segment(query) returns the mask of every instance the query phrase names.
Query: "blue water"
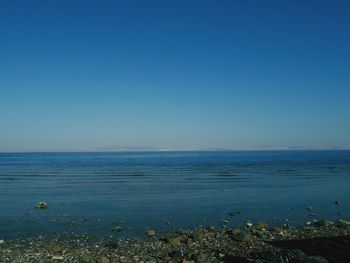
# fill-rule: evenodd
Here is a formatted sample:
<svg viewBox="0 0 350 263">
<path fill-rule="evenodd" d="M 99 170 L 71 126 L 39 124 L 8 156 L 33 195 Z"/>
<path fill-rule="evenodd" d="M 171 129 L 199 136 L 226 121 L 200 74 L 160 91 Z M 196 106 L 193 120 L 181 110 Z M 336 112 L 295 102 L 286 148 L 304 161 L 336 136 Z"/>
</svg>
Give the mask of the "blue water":
<svg viewBox="0 0 350 263">
<path fill-rule="evenodd" d="M 164 152 L 116 153 L 0 153 L 0 239 L 4 239 L 67 232 L 87 232 L 99 237 L 112 234 L 111 227 L 119 225 L 123 226 L 123 232 L 116 235 L 141 236 L 148 227 L 163 231 L 202 225 L 221 224 L 222 220 L 229 220 L 231 225 L 241 224 L 249 219 L 253 221 L 266 220 L 273 224 L 279 224 L 287 218 L 291 224 L 298 224 L 310 220 L 321 218 L 333 219 L 350 218 L 350 151 L 273 151 L 269 152 Z M 46 201 L 49 205 L 48 210 L 38 210 L 34 208 L 37 201 Z M 232 218 L 227 213 L 231 211 L 240 211 L 240 215 Z M 308 206 L 314 207 L 314 217 L 306 210 Z M 334 205 L 335 200 L 340 201 L 340 205 Z"/>
</svg>

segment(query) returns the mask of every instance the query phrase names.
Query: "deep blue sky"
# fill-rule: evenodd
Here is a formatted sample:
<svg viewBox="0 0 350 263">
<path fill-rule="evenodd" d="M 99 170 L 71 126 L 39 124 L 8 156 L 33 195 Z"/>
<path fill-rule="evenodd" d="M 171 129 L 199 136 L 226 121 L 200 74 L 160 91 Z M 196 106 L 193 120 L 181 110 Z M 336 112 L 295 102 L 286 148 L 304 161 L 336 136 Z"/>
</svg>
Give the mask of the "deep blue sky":
<svg viewBox="0 0 350 263">
<path fill-rule="evenodd" d="M 10 0 L 0 2 L 0 151 L 39 151 L 113 149 L 122 146 L 129 148 L 150 147 L 172 149 L 241 148 L 289 146 L 294 147 L 350 147 L 350 2 L 345 0 L 286 1 L 282 0 L 198 1 L 163 0 L 88 1 L 59 0 L 45 1 Z"/>
</svg>

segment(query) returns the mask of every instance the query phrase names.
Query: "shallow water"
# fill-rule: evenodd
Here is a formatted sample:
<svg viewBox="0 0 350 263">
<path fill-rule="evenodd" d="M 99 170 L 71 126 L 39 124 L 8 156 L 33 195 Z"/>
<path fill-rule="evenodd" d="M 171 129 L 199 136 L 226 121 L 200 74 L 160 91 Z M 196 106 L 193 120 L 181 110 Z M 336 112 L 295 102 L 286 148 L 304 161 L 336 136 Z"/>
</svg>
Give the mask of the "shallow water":
<svg viewBox="0 0 350 263">
<path fill-rule="evenodd" d="M 67 232 L 89 232 L 98 237 L 111 234 L 111 227 L 118 225 L 123 226 L 123 232 L 115 235 L 143 235 L 147 227 L 163 231 L 200 225 L 221 224 L 222 220 L 229 220 L 231 225 L 240 224 L 249 219 L 253 221 L 266 220 L 273 224 L 281 223 L 287 218 L 292 225 L 319 218 L 336 219 L 350 217 L 350 151 L 270 151 L 268 152 L 159 152 L 117 153 L 0 153 L 0 239 L 4 239 Z M 34 208 L 37 201 L 46 201 L 49 205 L 48 210 L 39 210 Z M 239 211 L 240 215 L 232 218 L 227 214 L 231 211 Z M 306 208 L 310 206 L 314 208 L 313 217 Z M 340 201 L 340 205 L 334 205 L 335 200 Z"/>
</svg>

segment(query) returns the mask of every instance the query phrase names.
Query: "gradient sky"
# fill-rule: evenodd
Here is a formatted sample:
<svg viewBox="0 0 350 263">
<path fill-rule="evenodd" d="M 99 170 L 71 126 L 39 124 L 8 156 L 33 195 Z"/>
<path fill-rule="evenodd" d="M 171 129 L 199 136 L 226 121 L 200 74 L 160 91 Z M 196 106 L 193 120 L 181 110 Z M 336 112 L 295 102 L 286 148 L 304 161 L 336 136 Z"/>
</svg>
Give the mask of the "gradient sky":
<svg viewBox="0 0 350 263">
<path fill-rule="evenodd" d="M 275 0 L 245 0 L 237 1 L 221 0 L 97 1 L 54 0 L 50 1 L 11 1 L 0 2 L 0 151 L 64 151 L 130 148 L 149 147 L 169 149 L 245 148 L 286 146 L 295 147 L 350 147 L 350 2 L 346 0 Z"/>
</svg>

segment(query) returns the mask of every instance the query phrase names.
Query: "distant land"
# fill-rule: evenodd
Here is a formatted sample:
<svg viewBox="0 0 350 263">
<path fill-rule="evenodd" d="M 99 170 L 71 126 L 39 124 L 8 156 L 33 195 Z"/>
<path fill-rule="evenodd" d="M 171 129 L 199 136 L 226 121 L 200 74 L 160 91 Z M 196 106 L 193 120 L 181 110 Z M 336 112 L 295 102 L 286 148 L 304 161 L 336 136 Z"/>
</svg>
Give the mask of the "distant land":
<svg viewBox="0 0 350 263">
<path fill-rule="evenodd" d="M 27 150 L 18 151 L 4 149 L 0 149 L 0 153 L 20 153 L 31 152 L 35 153 L 46 152 L 196 152 L 219 151 L 308 151 L 319 151 L 350 150 L 350 147 L 328 146 L 269 146 L 247 147 L 226 147 L 228 148 L 220 147 L 196 148 L 178 148 L 174 149 L 165 147 L 139 146 L 102 146 L 104 147 L 99 147 L 84 149 L 74 149 L 70 150 L 62 149 L 49 149 Z"/>
</svg>

